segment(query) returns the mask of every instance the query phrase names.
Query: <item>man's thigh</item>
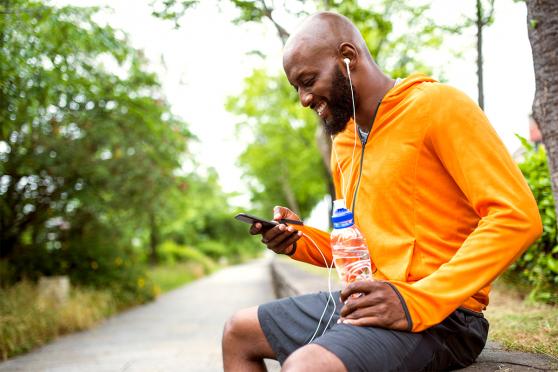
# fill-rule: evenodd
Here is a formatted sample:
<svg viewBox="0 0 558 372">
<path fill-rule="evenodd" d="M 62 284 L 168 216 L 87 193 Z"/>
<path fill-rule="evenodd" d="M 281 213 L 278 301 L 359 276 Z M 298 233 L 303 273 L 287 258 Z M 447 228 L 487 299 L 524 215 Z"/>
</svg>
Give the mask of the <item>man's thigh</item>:
<svg viewBox="0 0 558 372">
<path fill-rule="evenodd" d="M 460 311 L 456 311 L 441 324 L 421 333 L 403 332 L 370 327 L 361 327 L 335 323 L 339 318 L 339 311 L 342 306 L 337 291 L 330 297 L 328 292 L 319 293 L 282 299 L 260 306 L 258 313 L 260 325 L 279 362 L 283 363 L 288 356 L 299 348 L 312 342 L 325 348 L 337 356 L 345 365 L 349 371 L 370 370 L 393 371 L 416 371 L 432 369 L 446 369 L 452 366 L 465 366 L 475 359 L 482 349 L 486 340 L 487 326 L 486 320 L 468 316 Z M 457 360 L 455 353 L 464 354 L 463 360 Z M 459 343 L 452 345 L 446 341 L 453 338 Z"/>
<path fill-rule="evenodd" d="M 335 324 L 322 336 L 312 342 L 323 347 L 338 357 L 343 363 L 348 371 L 421 371 L 426 369 L 432 362 L 438 348 L 436 340 L 431 335 L 424 333 L 414 333 L 370 327 L 364 327 L 342 324 Z"/>
<path fill-rule="evenodd" d="M 330 297 L 328 292 L 319 293 L 293 297 L 278 300 L 259 306 L 258 315 L 260 325 L 279 362 L 283 364 L 291 354 L 296 355 L 299 348 L 306 349 L 306 345 L 313 344 L 318 345 L 330 352 L 341 361 L 348 371 L 408 371 L 424 369 L 433 358 L 436 343 L 432 341 L 430 335 L 389 330 L 379 328 L 354 326 L 337 323 L 342 305 L 337 291 Z"/>
</svg>

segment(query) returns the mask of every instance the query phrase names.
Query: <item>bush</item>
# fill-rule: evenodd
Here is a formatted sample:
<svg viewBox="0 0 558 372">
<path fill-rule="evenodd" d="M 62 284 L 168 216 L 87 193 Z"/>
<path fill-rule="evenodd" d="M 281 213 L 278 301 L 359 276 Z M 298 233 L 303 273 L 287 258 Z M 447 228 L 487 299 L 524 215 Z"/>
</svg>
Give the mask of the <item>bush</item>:
<svg viewBox="0 0 558 372">
<path fill-rule="evenodd" d="M 148 275 L 159 288 L 162 293 L 164 293 L 184 285 L 192 281 L 200 278 L 205 274 L 204 269 L 201 264 L 192 262 L 186 262 L 184 263 L 178 263 L 153 266 L 148 269 Z"/>
<path fill-rule="evenodd" d="M 167 240 L 160 245 L 158 252 L 161 262 L 170 265 L 174 264 L 176 262 L 188 262 L 197 263 L 201 265 L 205 274 L 207 274 L 215 270 L 216 266 L 215 262 L 213 261 L 202 252 L 186 246 L 178 244 L 171 240 Z"/>
<path fill-rule="evenodd" d="M 542 146 L 536 147 L 529 143 L 525 139 L 520 138 L 526 151 L 524 160 L 519 166 L 529 185 L 538 204 L 539 210 L 543 224 L 543 234 L 510 268 L 504 277 L 523 286 L 528 286 L 531 290 L 530 297 L 535 300 L 558 304 L 558 250 L 556 216 L 550 176 L 548 168 L 546 152 Z"/>
<path fill-rule="evenodd" d="M 14 283 L 23 279 L 34 281 L 41 276 L 68 275 L 74 284 L 108 290 L 114 295 L 120 307 L 146 302 L 154 298 L 156 294 L 156 288 L 150 281 L 145 273 L 145 268 L 135 253 L 130 250 L 119 235 L 120 231 L 90 216 L 76 220 L 74 226 L 66 232 L 67 236 L 61 242 L 60 247 L 54 249 L 44 245 L 26 245 L 21 247 L 7 260 L 0 264 L 0 275 L 6 275 L 0 278 L 3 283 Z M 10 270 L 2 269 L 6 265 Z"/>
</svg>

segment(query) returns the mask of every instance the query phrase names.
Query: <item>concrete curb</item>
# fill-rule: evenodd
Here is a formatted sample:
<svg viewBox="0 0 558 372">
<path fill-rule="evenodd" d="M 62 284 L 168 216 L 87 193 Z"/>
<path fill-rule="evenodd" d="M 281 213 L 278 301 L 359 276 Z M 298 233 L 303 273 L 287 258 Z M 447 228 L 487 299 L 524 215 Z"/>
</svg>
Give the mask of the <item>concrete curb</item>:
<svg viewBox="0 0 558 372">
<path fill-rule="evenodd" d="M 459 371 L 473 372 L 471 371 L 490 372 L 494 371 L 507 372 L 544 371 L 558 371 L 558 360 L 539 354 L 505 351 L 501 346 L 494 342 L 489 341 L 475 363 L 472 365 Z M 277 298 L 292 296 L 321 291 L 327 291 L 327 284 L 323 277 L 303 270 L 287 260 L 275 258 L 271 261 L 270 267 L 272 283 Z M 339 289 L 338 283 L 334 289 Z"/>
</svg>

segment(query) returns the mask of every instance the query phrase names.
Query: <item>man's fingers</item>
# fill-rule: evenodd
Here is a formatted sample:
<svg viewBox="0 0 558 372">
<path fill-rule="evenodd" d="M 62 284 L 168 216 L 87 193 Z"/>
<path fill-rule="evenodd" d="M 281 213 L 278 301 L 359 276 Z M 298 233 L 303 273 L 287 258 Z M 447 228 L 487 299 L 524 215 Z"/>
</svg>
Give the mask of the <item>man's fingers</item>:
<svg viewBox="0 0 558 372">
<path fill-rule="evenodd" d="M 381 301 L 373 294 L 366 295 L 361 295 L 360 297 L 354 298 L 351 297 L 344 305 L 340 311 L 340 315 L 343 317 L 347 317 L 351 314 L 355 315 L 355 313 L 361 316 L 367 315 L 371 315 L 370 313 L 366 314 L 362 314 L 362 312 L 358 312 L 359 309 L 369 309 L 380 304 Z"/>
<path fill-rule="evenodd" d="M 257 223 L 252 224 L 250 228 L 249 233 L 252 235 L 256 235 L 261 233 L 262 227 L 261 223 L 255 222 Z"/>
<path fill-rule="evenodd" d="M 288 216 L 292 214 L 292 212 L 287 208 L 279 206 L 275 206 L 273 210 L 274 215 L 273 218 L 275 220 L 281 220 L 279 219 L 290 217 Z"/>
<path fill-rule="evenodd" d="M 287 228 L 285 225 L 279 224 L 278 225 L 264 232 L 262 241 L 266 242 L 266 244 L 270 242 L 283 233 Z"/>
<path fill-rule="evenodd" d="M 272 241 L 268 243 L 268 247 L 277 253 L 285 253 L 285 250 L 292 246 L 294 242 L 301 238 L 302 233 L 295 231 L 293 232 L 289 232 L 285 233 L 283 239 L 283 235 L 277 237 Z"/>
<path fill-rule="evenodd" d="M 357 326 L 368 326 L 385 328 L 397 330 L 408 330 L 408 324 L 406 319 L 400 317 L 390 316 L 385 316 L 381 314 L 376 314 L 378 315 L 373 315 L 356 318 L 345 318 L 341 317 L 337 323 L 339 323 Z"/>
<path fill-rule="evenodd" d="M 341 291 L 340 298 L 343 303 L 347 301 L 347 300 L 352 294 L 361 293 L 367 294 L 374 290 L 377 286 L 376 282 L 372 280 L 362 280 L 360 281 L 356 281 L 348 285 Z"/>
<path fill-rule="evenodd" d="M 365 317 L 356 319 L 340 319 L 339 323 L 352 325 L 359 326 L 371 326 L 382 327 L 383 325 L 381 319 L 377 317 L 373 316 L 369 317 Z"/>
<path fill-rule="evenodd" d="M 295 236 L 297 235 L 297 231 L 291 228 L 289 229 L 285 228 L 280 234 L 276 235 L 273 239 L 269 240 L 268 245 L 269 248 L 275 250 L 275 248 L 279 247 L 282 245 L 286 244 L 289 239 L 294 235 Z"/>
<path fill-rule="evenodd" d="M 300 220 L 299 216 L 298 216 L 293 212 L 289 209 L 284 207 L 279 206 L 275 206 L 277 207 L 274 207 L 273 212 L 274 214 L 273 219 L 277 221 L 284 218 L 287 219 L 296 220 Z"/>
<path fill-rule="evenodd" d="M 389 309 L 384 302 L 378 302 L 378 298 L 364 298 L 358 303 L 353 306 L 346 306 L 353 301 L 350 301 L 341 309 L 340 314 L 341 317 L 351 319 L 358 319 L 356 318 L 375 316 L 381 317 L 387 312 L 389 312 Z"/>
</svg>

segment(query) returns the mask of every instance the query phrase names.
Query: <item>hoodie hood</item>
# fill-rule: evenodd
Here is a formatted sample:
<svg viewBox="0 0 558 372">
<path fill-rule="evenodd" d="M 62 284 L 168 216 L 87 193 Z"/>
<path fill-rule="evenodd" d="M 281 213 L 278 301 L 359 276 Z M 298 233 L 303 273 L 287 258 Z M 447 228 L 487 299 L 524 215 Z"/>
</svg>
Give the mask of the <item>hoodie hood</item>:
<svg viewBox="0 0 558 372">
<path fill-rule="evenodd" d="M 436 80 L 422 73 L 413 73 L 401 81 L 388 91 L 382 100 L 372 127 L 372 133 L 389 122 L 388 118 L 391 111 L 397 107 L 399 103 L 409 96 L 414 90 L 417 87 L 424 83 L 437 83 Z M 352 143 L 356 135 L 354 120 L 351 117 L 344 131 L 338 134 L 335 138 L 335 142 L 341 145 L 347 143 Z M 371 110 L 376 109 L 373 106 Z"/>
<path fill-rule="evenodd" d="M 401 81 L 386 93 L 386 94 L 382 100 L 382 104 L 387 103 L 393 104 L 400 101 L 407 96 L 410 91 L 415 87 L 423 83 L 428 82 L 428 83 L 437 82 L 436 80 L 422 73 L 413 73 L 406 78 Z"/>
</svg>

